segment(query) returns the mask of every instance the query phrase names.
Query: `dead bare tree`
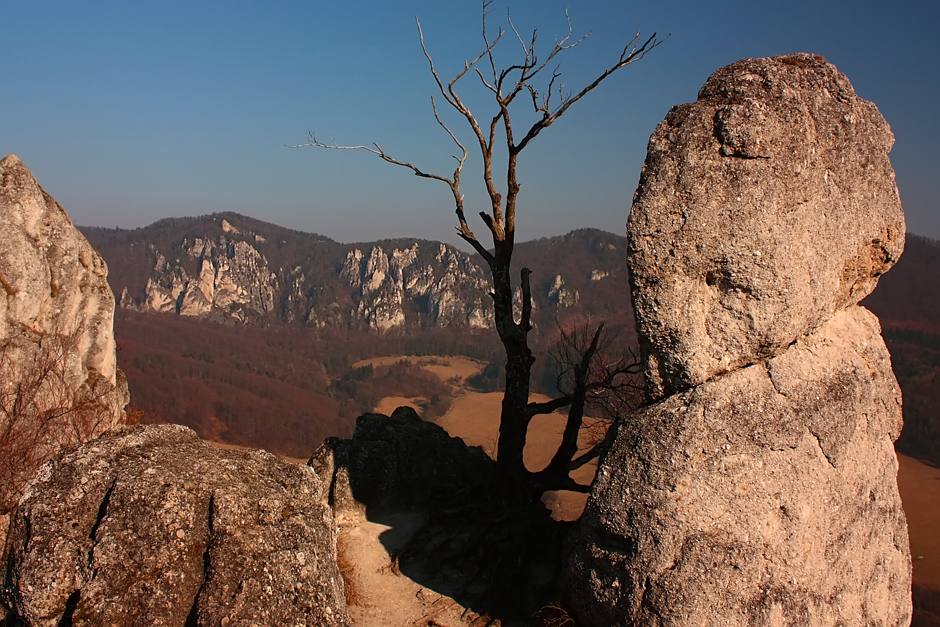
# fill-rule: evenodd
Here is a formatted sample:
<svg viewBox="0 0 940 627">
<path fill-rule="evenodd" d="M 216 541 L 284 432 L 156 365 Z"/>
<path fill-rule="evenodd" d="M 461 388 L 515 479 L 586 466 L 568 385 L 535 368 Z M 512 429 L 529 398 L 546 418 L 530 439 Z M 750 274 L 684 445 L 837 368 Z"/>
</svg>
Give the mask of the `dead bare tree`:
<svg viewBox="0 0 940 627">
<path fill-rule="evenodd" d="M 562 395 L 545 403 L 529 403 L 529 407 L 537 413 L 546 413 L 567 407 L 568 412 L 561 444 L 546 468 L 534 474 L 535 484 L 544 489 L 567 490 L 587 492 L 591 486 L 578 483 L 569 476 L 571 472 L 598 458 L 606 431 L 615 418 L 639 406 L 643 401 L 642 367 L 638 354 L 631 348 L 616 345 L 615 338 L 606 333 L 604 323 L 594 326 L 585 322 L 566 327 L 559 326 L 558 338 L 549 352 L 556 365 L 558 390 Z M 587 450 L 579 454 L 580 449 L 586 445 Z"/>
<path fill-rule="evenodd" d="M 494 38 L 486 28 L 492 2 L 484 0 L 483 5 L 483 51 L 449 81 L 443 82 L 426 45 L 420 22 L 416 19 L 420 43 L 439 93 L 449 105 L 465 119 L 478 145 L 483 167 L 483 180 L 489 200 L 489 210 L 478 213 L 491 235 L 492 249 L 481 242 L 468 225 L 461 188 L 461 174 L 470 152 L 440 117 L 435 96 L 430 96 L 434 117 L 458 148 L 457 164 L 451 177 L 429 173 L 408 162 L 391 157 L 379 144 L 347 146 L 319 141 L 313 133 L 308 133 L 308 143 L 294 147 L 314 147 L 342 150 L 365 150 L 392 164 L 409 169 L 418 177 L 441 181 L 449 187 L 454 199 L 458 233 L 487 263 L 491 272 L 496 328 L 506 354 L 505 387 L 501 410 L 497 462 L 504 484 L 518 490 L 539 489 L 524 465 L 523 455 L 529 423 L 533 417 L 551 407 L 564 407 L 558 400 L 548 404 L 529 402 L 531 368 L 534 361 L 527 337 L 531 329 L 532 303 L 528 268 L 521 268 L 522 300 L 517 323 L 513 309 L 513 289 L 510 272 L 516 232 L 516 208 L 520 185 L 517 176 L 518 157 L 540 133 L 552 125 L 575 104 L 617 71 L 641 59 L 662 42 L 655 34 L 645 40 L 637 33 L 623 48 L 618 58 L 580 91 L 565 91 L 558 68 L 546 70 L 560 54 L 579 46 L 588 36 L 573 41 L 570 20 L 567 35 L 556 41 L 545 57 L 540 59 L 536 51 L 537 32 L 527 42 L 508 18 L 509 29 L 522 48 L 519 61 L 502 68 L 497 66 L 493 51 L 507 32 L 500 28 Z M 475 115 L 457 92 L 457 84 L 470 73 L 475 74 L 483 88 L 489 92 L 495 101 L 495 112 L 488 121 Z M 510 108 L 522 101 L 530 104 L 537 119 L 517 134 L 512 122 Z M 494 155 L 500 142 L 507 158 L 503 192 L 498 188 L 494 173 Z M 537 82 L 545 86 L 541 92 L 535 86 Z"/>
</svg>

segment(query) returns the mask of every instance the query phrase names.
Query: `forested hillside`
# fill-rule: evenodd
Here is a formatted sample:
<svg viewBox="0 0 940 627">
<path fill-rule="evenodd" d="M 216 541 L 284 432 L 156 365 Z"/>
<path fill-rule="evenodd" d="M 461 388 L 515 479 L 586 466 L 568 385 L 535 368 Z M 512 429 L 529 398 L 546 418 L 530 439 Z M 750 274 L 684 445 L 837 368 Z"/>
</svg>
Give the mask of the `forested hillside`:
<svg viewBox="0 0 940 627">
<path fill-rule="evenodd" d="M 114 323 L 120 363 L 128 377 L 134 407 L 148 419 L 172 420 L 193 426 L 203 436 L 237 444 L 257 446 L 303 458 L 327 435 L 349 435 L 356 416 L 371 409 L 383 395 L 437 398 L 437 411 L 448 401 L 450 389 L 426 378 L 420 369 L 406 365 L 365 371 L 351 366 L 359 360 L 382 355 L 463 355 L 491 365 L 469 382 L 482 390 L 498 390 L 503 362 L 494 330 L 470 325 L 467 318 L 446 313 L 467 310 L 465 299 L 486 298 L 473 279 L 462 285 L 448 285 L 447 248 L 436 242 L 401 240 L 343 245 L 321 236 L 297 232 L 232 213 L 200 217 L 169 219 L 132 231 L 92 228 L 82 229 L 109 264 L 109 281 L 118 298 L 125 294 Z M 636 345 L 625 262 L 625 237 L 588 229 L 516 245 L 518 267 L 531 267 L 535 310 L 533 387 L 537 392 L 554 393 L 555 369 L 547 353 L 560 325 L 604 322 L 626 347 Z M 940 242 L 909 234 L 904 255 L 862 304 L 878 314 L 904 396 L 905 427 L 897 446 L 902 452 L 940 462 L 940 320 Z M 257 250 L 271 280 L 273 308 L 253 317 L 250 302 L 210 306 L 200 315 L 184 315 L 177 306 L 158 314 L 143 307 L 147 288 L 176 268 L 177 278 L 203 276 L 209 263 L 204 241 L 245 242 Z M 369 298 L 381 300 L 400 305 L 402 324 L 382 330 L 368 324 Z M 437 277 L 438 291 L 409 298 L 407 272 Z M 455 251 L 450 267 L 470 278 L 479 259 Z M 224 275 L 225 253 L 216 252 L 214 285 L 232 280 Z M 394 261 L 417 246 L 417 255 L 406 256 L 397 289 Z M 331 318 L 317 317 L 327 302 L 337 303 L 341 313 Z M 381 249 L 391 265 L 383 267 L 375 249 Z M 362 262 L 348 261 L 356 250 L 361 251 Z M 440 297 L 436 310 L 429 301 L 436 292 Z M 348 272 L 357 263 L 362 274 Z"/>
<path fill-rule="evenodd" d="M 940 466 L 940 241 L 909 234 L 904 253 L 894 268 L 882 277 L 876 291 L 861 303 L 872 310 L 880 319 L 886 344 L 891 354 L 893 367 L 903 392 L 905 425 L 896 447 L 904 453 L 929 460 Z"/>
</svg>

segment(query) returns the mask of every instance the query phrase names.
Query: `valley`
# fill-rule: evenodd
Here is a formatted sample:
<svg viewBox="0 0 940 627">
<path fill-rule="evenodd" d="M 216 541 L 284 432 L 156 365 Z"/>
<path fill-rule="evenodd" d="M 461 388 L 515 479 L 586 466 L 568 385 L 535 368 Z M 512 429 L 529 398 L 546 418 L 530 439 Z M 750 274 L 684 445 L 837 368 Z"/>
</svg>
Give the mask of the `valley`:
<svg viewBox="0 0 940 627">
<path fill-rule="evenodd" d="M 482 260 L 440 243 L 414 239 L 345 245 L 318 235 L 294 231 L 237 214 L 227 213 L 200 217 L 166 219 L 140 229 L 122 230 L 87 227 L 81 229 L 109 264 L 109 283 L 120 302 L 114 320 L 121 364 L 130 382 L 132 406 L 143 422 L 170 420 L 182 422 L 206 437 L 245 446 L 257 446 L 302 459 L 327 435 L 349 436 L 356 415 L 375 409 L 382 398 L 400 397 L 417 406 L 437 398 L 433 414 L 446 415 L 453 392 L 437 378 L 415 376 L 419 370 L 393 363 L 395 355 L 460 357 L 489 365 L 472 387 L 485 393 L 498 391 L 502 352 L 494 332 L 475 318 L 476 304 L 488 298 L 478 278 L 485 275 Z M 532 381 L 536 393 L 553 394 L 555 374 L 546 351 L 557 335 L 557 324 L 604 321 L 627 347 L 636 344 L 624 259 L 626 240 L 621 236 L 588 229 L 516 245 L 519 265 L 533 268 L 534 329 L 530 336 L 537 358 Z M 940 273 L 940 242 L 909 234 L 905 254 L 863 304 L 877 314 L 905 397 L 905 426 L 897 450 L 940 464 L 940 337 Z M 389 305 L 381 313 L 373 306 L 378 299 Z M 401 323 L 379 329 L 379 319 Z M 368 363 L 379 367 L 378 374 L 361 369 Z M 171 300 L 158 298 L 160 286 Z"/>
<path fill-rule="evenodd" d="M 495 453 L 500 401 L 501 350 L 494 333 L 472 304 L 484 300 L 483 283 L 479 260 L 434 242 L 404 241 L 346 245 L 230 214 L 188 220 L 176 219 L 133 231 L 84 230 L 109 263 L 111 288 L 122 297 L 114 321 L 120 361 L 130 384 L 133 410 L 142 422 L 181 422 L 225 446 L 263 447 L 291 459 L 304 460 L 326 436 L 350 437 L 356 416 L 371 411 L 388 414 L 403 404 L 493 457 Z M 940 305 L 937 290 L 924 288 L 940 284 L 940 243 L 910 235 L 904 257 L 863 303 L 878 315 L 904 397 L 905 426 L 897 445 L 900 456 L 899 484 L 910 524 L 915 584 L 930 590 L 940 585 L 940 557 L 934 536 L 940 498 L 940 420 L 935 410 L 940 401 Z M 518 257 L 536 270 L 533 343 L 537 359 L 533 375 L 534 401 L 554 392 L 554 373 L 547 351 L 561 323 L 605 320 L 628 345 L 635 342 L 628 281 L 623 268 L 624 237 L 581 230 L 564 236 L 519 244 Z M 532 470 L 544 466 L 560 438 L 563 417 L 557 414 L 534 420 L 525 451 L 525 464 Z M 223 259 L 237 259 L 239 247 L 218 252 L 233 241 L 246 241 L 258 251 L 255 268 L 262 268 L 271 290 L 260 300 L 250 272 L 235 278 Z M 543 500 L 557 520 L 576 520 L 584 507 L 584 494 L 547 492 Z M 590 481 L 596 467 L 592 464 L 579 470 L 578 481 Z M 426 291 L 415 290 L 416 277 L 428 278 Z M 173 298 L 155 298 L 157 283 Z M 432 602 L 409 611 L 431 611 Z M 463 268 L 452 282 L 453 267 Z"/>
</svg>

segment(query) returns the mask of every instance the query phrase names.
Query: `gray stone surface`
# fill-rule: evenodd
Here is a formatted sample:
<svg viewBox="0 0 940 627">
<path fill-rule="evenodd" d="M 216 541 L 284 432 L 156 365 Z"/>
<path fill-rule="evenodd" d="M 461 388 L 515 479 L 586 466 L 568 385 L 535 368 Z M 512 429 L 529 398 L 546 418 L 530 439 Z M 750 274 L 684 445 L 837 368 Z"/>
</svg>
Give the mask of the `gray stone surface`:
<svg viewBox="0 0 940 627">
<path fill-rule="evenodd" d="M 628 223 L 628 262 L 632 276 L 634 309 L 652 397 L 656 399 L 782 352 L 796 339 L 813 331 L 837 310 L 856 303 L 874 289 L 878 276 L 892 266 L 903 250 L 904 220 L 888 154 L 894 137 L 875 105 L 857 97 L 848 79 L 820 57 L 800 54 L 766 59 L 746 59 L 716 71 L 704 85 L 695 103 L 675 106 L 653 133 Z"/>
<path fill-rule="evenodd" d="M 331 510 L 321 503 L 321 482 L 312 468 L 283 462 L 263 451 L 224 451 L 210 447 L 184 426 L 163 425 L 121 429 L 59 455 L 43 466 L 24 496 L 14 519 L 2 593 L 5 602 L 27 626 L 83 625 L 246 626 L 347 625 L 343 585 L 336 563 L 336 533 Z"/>
<path fill-rule="evenodd" d="M 888 156 L 893 137 L 874 105 L 856 97 L 847 79 L 819 57 L 802 54 L 768 59 L 746 59 L 715 72 L 702 89 L 696 103 L 674 107 L 653 134 L 628 225 L 628 258 L 639 337 L 645 361 L 648 405 L 620 418 L 611 430 L 579 529 L 570 539 L 567 584 L 572 605 L 585 627 L 621 625 L 696 626 L 858 625 L 907 626 L 911 619 L 911 566 L 906 522 L 897 488 L 897 460 L 892 446 L 901 429 L 901 396 L 875 316 L 857 305 L 902 253 L 905 224 Z"/>
<path fill-rule="evenodd" d="M 568 575 L 569 593 L 583 624 L 592 627 L 620 625 L 863 625 L 900 626 L 910 622 L 910 557 L 906 523 L 896 484 L 897 462 L 892 445 L 901 428 L 901 397 L 875 316 L 853 305 L 778 356 L 642 408 L 619 422 L 603 461 L 578 533 L 573 539 Z"/>
<path fill-rule="evenodd" d="M 94 437 L 120 423 L 128 397 L 126 380 L 117 367 L 112 324 L 115 301 L 107 282 L 107 269 L 103 260 L 71 222 L 62 207 L 41 189 L 33 175 L 15 155 L 0 159 L 0 357 L 0 434 L 0 457 L 0 514 L 5 514 L 15 502 L 22 486 L 42 462 L 63 446 Z"/>
</svg>

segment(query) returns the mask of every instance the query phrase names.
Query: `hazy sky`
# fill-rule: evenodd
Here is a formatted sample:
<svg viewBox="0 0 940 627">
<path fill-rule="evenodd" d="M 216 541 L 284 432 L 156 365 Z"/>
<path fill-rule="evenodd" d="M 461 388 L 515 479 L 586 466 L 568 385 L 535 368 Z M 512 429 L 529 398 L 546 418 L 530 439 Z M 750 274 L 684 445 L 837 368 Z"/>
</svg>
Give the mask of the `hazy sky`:
<svg viewBox="0 0 940 627">
<path fill-rule="evenodd" d="M 378 142 L 391 154 L 429 171 L 451 173 L 453 145 L 433 120 L 428 97 L 435 89 L 418 43 L 414 17 L 421 18 L 429 48 L 442 74 L 448 76 L 481 51 L 480 3 L 474 1 L 348 0 L 344 2 L 294 1 L 64 1 L 16 2 L 0 0 L 0 38 L 5 53 L 0 89 L 0 154 L 16 153 L 79 225 L 138 227 L 167 216 L 187 216 L 229 210 L 347 242 L 413 236 L 456 242 L 452 201 L 444 184 L 419 179 L 368 154 L 285 147 L 304 141 L 308 129 L 346 144 Z M 691 101 L 712 71 L 741 58 L 805 51 L 822 54 L 849 77 L 860 96 L 876 102 L 897 136 L 892 156 L 910 231 L 940 239 L 940 114 L 940 56 L 934 43 L 940 8 L 937 1 L 686 1 L 633 3 L 621 0 L 498 0 L 490 27 L 503 25 L 507 7 L 521 32 L 537 28 L 546 53 L 556 33 L 564 34 L 566 5 L 576 34 L 594 34 L 559 60 L 567 86 L 578 89 L 609 65 L 636 30 L 672 36 L 642 62 L 617 73 L 534 142 L 521 156 L 518 237 L 525 240 L 588 226 L 622 233 L 650 133 L 672 105 Z M 472 163 L 463 177 L 469 210 L 483 209 L 479 169 Z M 462 90 L 483 118 L 493 112 L 470 76 Z M 515 59 L 519 43 L 507 37 L 500 50 L 503 59 Z M 442 111 L 468 145 L 471 139 L 458 117 Z"/>
</svg>

